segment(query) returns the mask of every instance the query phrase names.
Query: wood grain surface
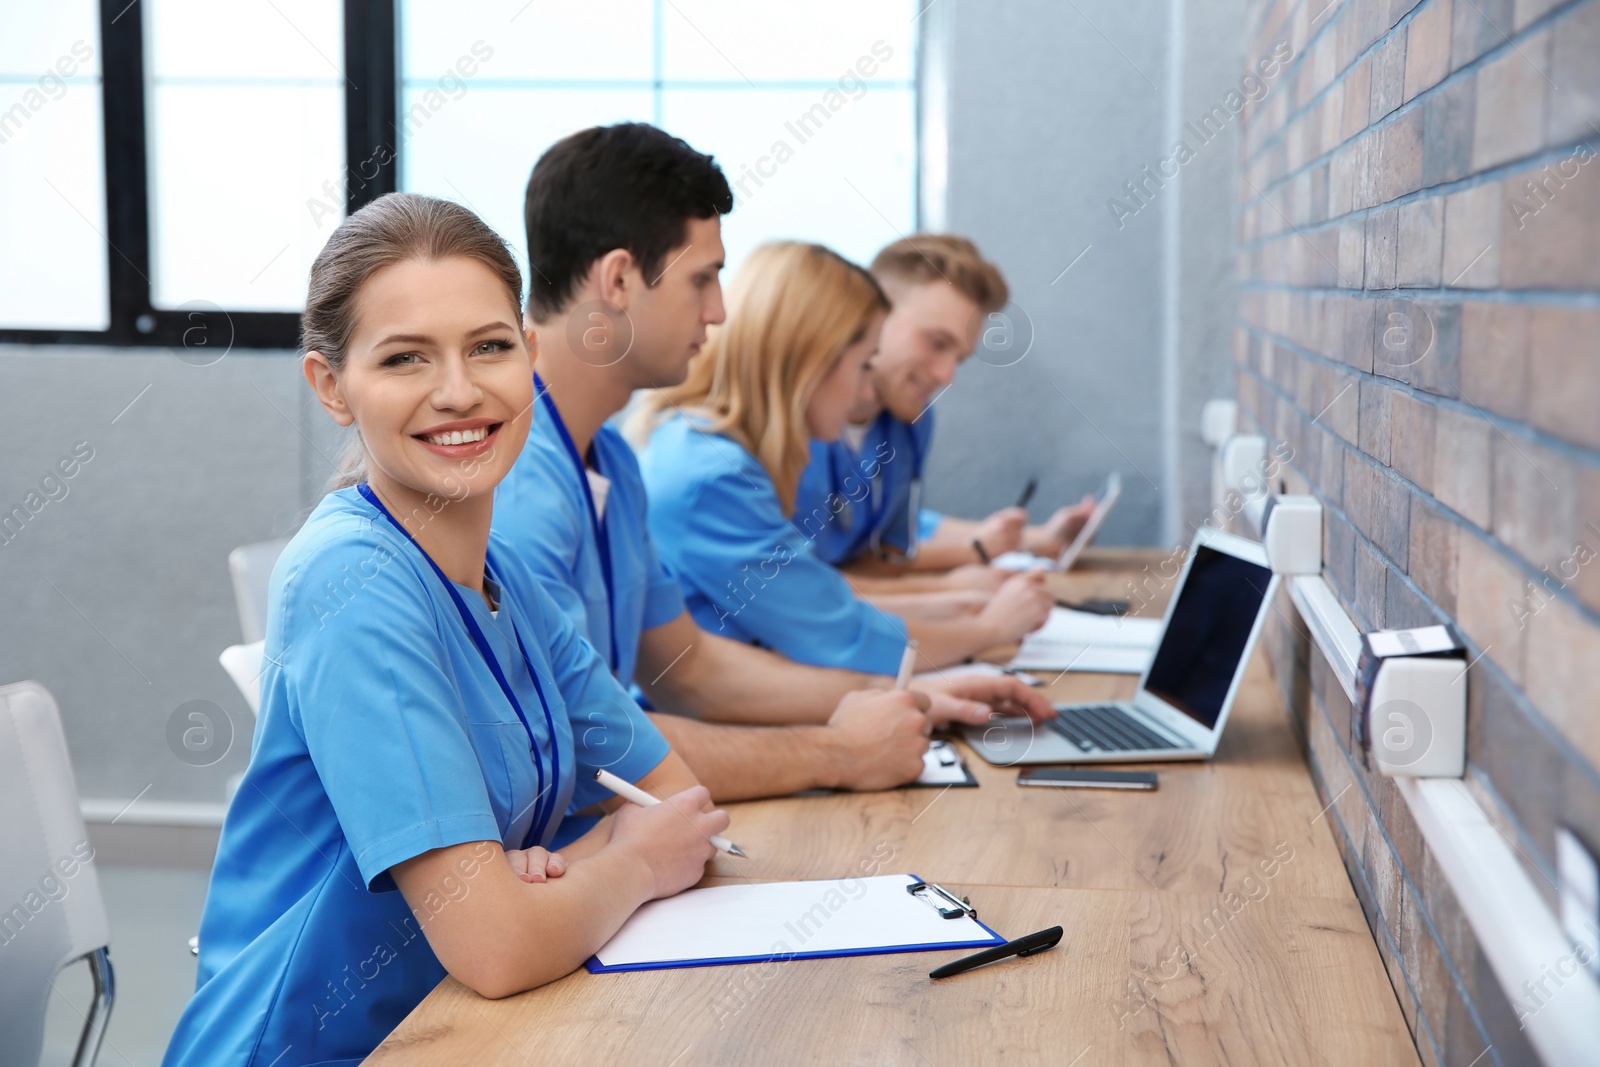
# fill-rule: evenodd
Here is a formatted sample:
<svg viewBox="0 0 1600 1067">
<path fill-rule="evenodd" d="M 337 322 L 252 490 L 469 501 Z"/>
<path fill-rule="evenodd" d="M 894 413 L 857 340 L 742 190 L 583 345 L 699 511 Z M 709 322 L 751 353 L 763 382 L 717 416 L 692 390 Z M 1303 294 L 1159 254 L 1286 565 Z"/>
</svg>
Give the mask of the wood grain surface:
<svg viewBox="0 0 1600 1067">
<path fill-rule="evenodd" d="M 981 788 L 905 789 L 882 793 L 813 795 L 731 805 L 731 836 L 752 853 L 749 861 L 718 855 L 703 883 L 840 878 L 863 872 L 914 873 L 969 896 L 985 922 L 1009 938 L 1059 923 L 1067 933 L 1055 950 L 933 983 L 926 972 L 963 953 L 950 951 L 597 975 L 580 971 L 552 985 L 501 1001 L 488 1001 L 446 978 L 366 1062 L 377 1065 L 810 1063 L 954 1065 L 997 1061 L 1032 1064 L 1415 1064 L 1415 1048 L 1260 655 L 1256 656 L 1214 761 L 1147 765 L 1161 774 L 1156 793 L 1017 788 L 1015 768 L 991 767 L 960 746 Z M 1071 576 L 1055 579 L 1063 595 L 1128 597 L 1128 582 L 1156 573 L 1159 553 L 1096 549 Z M 1046 680 L 1056 701 L 1128 697 L 1136 684 L 1132 676 L 1069 674 Z M 1151 580 L 1145 614 L 1159 614 L 1170 591 Z"/>
</svg>

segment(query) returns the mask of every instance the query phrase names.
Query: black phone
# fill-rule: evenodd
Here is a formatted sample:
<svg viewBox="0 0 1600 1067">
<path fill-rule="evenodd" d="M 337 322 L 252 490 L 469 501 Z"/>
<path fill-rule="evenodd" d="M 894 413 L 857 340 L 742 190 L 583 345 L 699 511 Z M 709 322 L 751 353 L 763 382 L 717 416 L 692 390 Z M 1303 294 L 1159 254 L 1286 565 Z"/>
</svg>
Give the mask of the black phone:
<svg viewBox="0 0 1600 1067">
<path fill-rule="evenodd" d="M 1140 771 L 1116 771 L 1086 770 L 1070 768 L 1036 768 L 1019 774 L 1017 781 L 1018 786 L 1042 786 L 1072 788 L 1100 788 L 1134 790 L 1155 790 L 1159 784 L 1156 772 Z"/>
</svg>

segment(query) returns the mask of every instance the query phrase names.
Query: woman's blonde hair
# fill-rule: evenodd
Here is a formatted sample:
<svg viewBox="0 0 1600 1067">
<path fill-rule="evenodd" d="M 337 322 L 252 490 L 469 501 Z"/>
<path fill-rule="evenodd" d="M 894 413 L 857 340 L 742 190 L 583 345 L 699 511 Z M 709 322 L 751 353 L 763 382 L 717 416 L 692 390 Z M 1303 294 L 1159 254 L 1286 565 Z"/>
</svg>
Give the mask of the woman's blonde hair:
<svg viewBox="0 0 1600 1067">
<path fill-rule="evenodd" d="M 726 323 L 711 329 L 705 348 L 692 360 L 684 383 L 651 393 L 644 399 L 638 423 L 644 437 L 667 412 L 684 410 L 709 419 L 708 430 L 731 438 L 753 454 L 769 474 L 785 514 L 793 511 L 799 482 L 809 458 L 809 434 L 804 413 L 816 389 L 847 347 L 861 339 L 873 315 L 887 310 L 890 302 L 869 272 L 819 244 L 776 242 L 761 245 L 748 256 L 730 285 Z"/>
</svg>

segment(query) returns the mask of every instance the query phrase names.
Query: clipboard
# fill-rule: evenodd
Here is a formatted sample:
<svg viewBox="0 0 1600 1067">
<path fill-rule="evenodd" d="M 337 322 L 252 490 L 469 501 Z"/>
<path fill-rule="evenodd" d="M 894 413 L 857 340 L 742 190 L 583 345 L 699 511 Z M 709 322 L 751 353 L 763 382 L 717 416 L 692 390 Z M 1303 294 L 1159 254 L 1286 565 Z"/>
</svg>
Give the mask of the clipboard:
<svg viewBox="0 0 1600 1067">
<path fill-rule="evenodd" d="M 1006 943 L 1004 938 L 979 921 L 971 908 L 935 906 L 949 893 L 907 892 L 912 886 L 926 886 L 916 875 L 901 874 L 831 880 L 743 884 L 696 889 L 642 906 L 585 965 L 592 974 L 976 948 Z"/>
</svg>

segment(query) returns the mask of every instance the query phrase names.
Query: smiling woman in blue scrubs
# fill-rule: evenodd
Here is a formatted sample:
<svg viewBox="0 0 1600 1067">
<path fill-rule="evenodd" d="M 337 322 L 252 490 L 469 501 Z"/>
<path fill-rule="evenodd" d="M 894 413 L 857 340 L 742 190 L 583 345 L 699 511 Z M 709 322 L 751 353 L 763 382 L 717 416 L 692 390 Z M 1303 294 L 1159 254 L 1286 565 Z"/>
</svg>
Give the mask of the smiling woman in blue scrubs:
<svg viewBox="0 0 1600 1067">
<path fill-rule="evenodd" d="M 893 674 L 908 636 L 917 639 L 923 668 L 947 666 L 990 647 L 1011 643 L 1042 624 L 1052 604 L 1040 574 L 1009 578 L 977 614 L 939 620 L 892 613 L 857 597 L 843 575 L 816 555 L 811 531 L 794 522 L 795 495 L 814 440 L 837 440 L 851 411 L 872 398 L 868 371 L 889 304 L 868 272 L 819 245 L 777 241 L 751 252 L 731 287 L 727 319 L 692 362 L 684 383 L 649 395 L 641 415 L 651 432 L 640 464 L 649 496 L 649 525 L 663 560 L 679 579 L 694 618 L 709 631 L 761 644 L 803 663 Z"/>
<path fill-rule="evenodd" d="M 602 945 L 640 904 L 695 884 L 713 851 L 707 839 L 728 823 L 586 643 L 518 561 L 490 538 L 493 492 L 524 445 L 531 394 L 530 356 L 520 326 L 520 277 L 502 241 L 469 211 L 441 200 L 392 193 L 349 217 L 314 263 L 303 325 L 306 377 L 326 411 L 359 434 L 361 467 L 323 500 L 285 551 L 273 574 L 260 716 L 251 761 L 225 822 L 201 927 L 198 986 L 167 1051 L 166 1064 L 355 1064 L 365 1057 L 447 973 L 484 996 L 503 997 L 562 977 Z M 598 766 L 671 798 L 657 808 L 624 807 L 559 854 L 548 851 L 568 810 L 603 799 L 591 776 Z M 567 708 L 607 709 L 574 731 Z"/>
</svg>

